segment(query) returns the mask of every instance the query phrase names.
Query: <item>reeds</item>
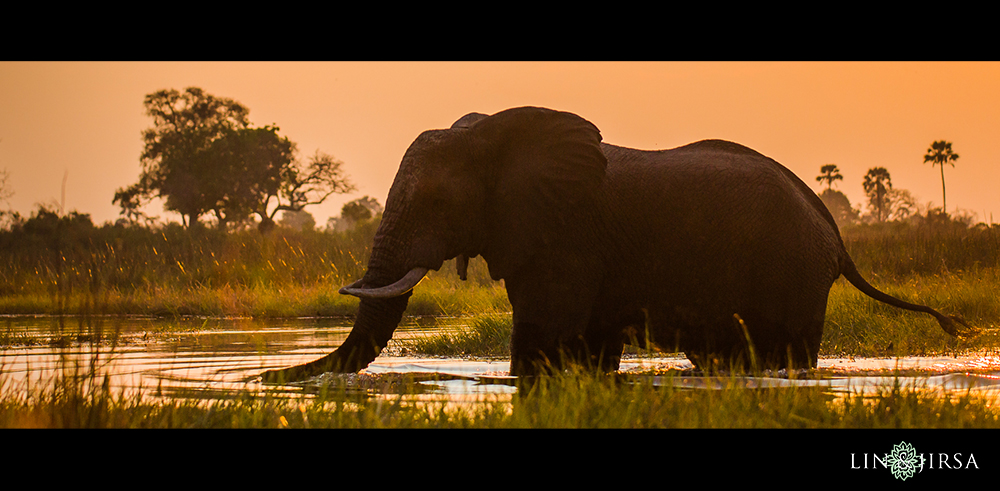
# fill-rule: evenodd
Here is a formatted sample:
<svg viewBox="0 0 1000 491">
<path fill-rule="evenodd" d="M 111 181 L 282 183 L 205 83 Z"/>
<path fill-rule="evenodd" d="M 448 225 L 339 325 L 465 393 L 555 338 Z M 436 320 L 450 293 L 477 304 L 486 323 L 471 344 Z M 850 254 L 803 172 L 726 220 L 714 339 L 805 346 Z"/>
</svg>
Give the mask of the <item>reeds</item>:
<svg viewBox="0 0 1000 491">
<path fill-rule="evenodd" d="M 973 339 L 958 339 L 945 334 L 933 317 L 892 307 L 869 298 L 841 279 L 834 284 L 829 297 L 821 355 L 850 356 L 921 356 L 997 349 L 1000 336 L 1000 257 L 1000 226 L 978 225 L 970 228 L 956 222 L 944 221 L 933 223 L 926 220 L 915 224 L 895 222 L 852 226 L 843 230 L 845 245 L 862 274 L 875 286 L 886 293 L 910 302 L 929 306 L 946 314 L 959 315 L 982 332 Z"/>
<path fill-rule="evenodd" d="M 1000 226 L 979 224 L 971 228 L 955 222 L 929 223 L 925 221 L 916 224 L 905 222 L 892 222 L 849 226 L 842 230 L 845 246 L 861 272 L 877 277 L 904 278 L 915 275 L 940 275 L 969 272 L 1000 267 Z"/>
<path fill-rule="evenodd" d="M 958 314 L 981 331 L 979 335 L 968 339 L 957 339 L 944 332 L 934 318 L 926 314 L 899 309 L 874 300 L 866 296 L 842 279 L 834 284 L 829 296 L 821 355 L 828 356 L 926 356 L 998 349 L 1000 345 L 1000 300 L 996 294 L 1000 289 L 1000 269 L 985 269 L 974 272 L 946 275 L 915 275 L 907 278 L 889 279 L 881 278 L 873 283 L 883 291 L 906 301 L 926 305 L 948 314 Z"/>
<path fill-rule="evenodd" d="M 510 357 L 510 337 L 512 329 L 512 320 L 509 312 L 495 311 L 489 311 L 470 318 L 468 326 L 412 340 L 408 349 L 418 353 L 439 356 Z"/>
<path fill-rule="evenodd" d="M 278 228 L 268 235 L 251 229 L 226 233 L 217 230 L 170 225 L 155 229 L 106 225 L 94 228 L 77 217 L 63 217 L 63 225 L 0 231 L 0 314 L 131 314 L 169 316 L 195 315 L 264 317 L 349 316 L 356 314 L 357 299 L 337 294 L 338 287 L 359 278 L 365 270 L 377 222 L 372 221 L 348 231 L 334 234 Z M 978 343 L 951 339 L 928 316 L 892 308 L 866 298 L 841 280 L 831 291 L 822 354 L 880 356 L 940 353 L 995 345 L 996 328 L 1000 323 L 1000 227 L 925 220 L 921 222 L 857 225 L 843 229 L 846 246 L 865 278 L 888 293 L 962 317 L 987 333 Z M 429 276 L 413 291 L 407 315 L 473 315 L 511 310 L 502 283 L 490 280 L 484 260 L 474 257 L 469 266 L 469 281 L 460 281 L 451 262 Z"/>
<path fill-rule="evenodd" d="M 324 388 L 317 396 L 276 397 L 265 391 L 247 391 L 222 400 L 154 399 L 145 394 L 116 394 L 105 384 L 82 384 L 67 382 L 43 391 L 4 391 L 0 396 L 0 428 L 995 428 L 1000 427 L 1000 413 L 995 394 L 977 394 L 971 390 L 949 395 L 914 387 L 888 387 L 871 394 L 838 394 L 822 387 L 792 387 L 749 389 L 742 378 L 725 378 L 720 389 L 686 389 L 667 384 L 656 384 L 651 376 L 612 377 L 580 372 L 544 377 L 510 397 L 489 397 L 474 403 L 455 404 L 447 395 L 418 394 L 413 382 L 396 385 L 392 392 L 360 394 L 342 389 Z"/>
<path fill-rule="evenodd" d="M 172 224 L 159 229 L 115 226 L 87 227 L 44 234 L 19 229 L 0 233 L 0 314 L 79 314 L 204 315 L 277 317 L 354 315 L 358 300 L 338 294 L 336 289 L 361 277 L 365 272 L 376 222 L 368 222 L 352 230 L 334 234 L 278 228 L 268 235 L 251 229 L 228 233 L 203 228 L 185 229 Z M 507 302 L 501 286 L 490 280 L 481 259 L 470 262 L 468 282 L 460 282 L 452 266 L 430 274 L 410 302 L 410 315 L 459 313 L 473 307 L 489 307 Z"/>
</svg>

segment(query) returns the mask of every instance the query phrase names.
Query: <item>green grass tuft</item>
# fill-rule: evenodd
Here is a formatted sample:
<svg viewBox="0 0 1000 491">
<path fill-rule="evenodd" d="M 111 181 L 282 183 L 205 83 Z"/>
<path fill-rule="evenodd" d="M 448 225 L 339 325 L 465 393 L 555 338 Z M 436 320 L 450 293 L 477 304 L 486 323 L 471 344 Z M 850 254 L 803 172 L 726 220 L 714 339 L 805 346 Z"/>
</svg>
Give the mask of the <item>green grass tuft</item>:
<svg viewBox="0 0 1000 491">
<path fill-rule="evenodd" d="M 499 312 L 495 311 L 477 315 L 471 319 L 469 326 L 431 336 L 414 339 L 411 343 L 410 349 L 418 353 L 437 356 L 510 357 L 510 338 L 512 327 L 511 316 L 509 312 Z"/>
</svg>

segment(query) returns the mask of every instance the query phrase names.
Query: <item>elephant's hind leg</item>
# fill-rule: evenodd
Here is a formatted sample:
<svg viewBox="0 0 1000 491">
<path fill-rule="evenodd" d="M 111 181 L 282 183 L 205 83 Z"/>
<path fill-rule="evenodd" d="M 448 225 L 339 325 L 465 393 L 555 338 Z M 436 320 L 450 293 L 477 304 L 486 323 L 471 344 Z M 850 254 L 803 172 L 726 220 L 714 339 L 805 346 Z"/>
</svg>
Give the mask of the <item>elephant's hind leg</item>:
<svg viewBox="0 0 1000 491">
<path fill-rule="evenodd" d="M 543 326 L 533 322 L 515 321 L 513 327 L 511 338 L 511 374 L 519 376 L 544 374 L 561 368 L 563 345 L 557 337 Z"/>
<path fill-rule="evenodd" d="M 749 338 L 742 348 L 749 353 L 749 349 L 753 349 L 753 358 L 758 368 L 811 368 L 817 365 L 825 311 L 825 304 L 808 308 L 803 307 L 787 313 L 780 321 L 757 315 L 749 314 L 744 322 Z"/>
<path fill-rule="evenodd" d="M 626 328 L 630 326 L 636 327 L 629 332 L 638 332 L 637 326 L 644 324 L 645 317 L 625 320 L 619 319 L 614 321 L 595 311 L 583 336 L 579 359 L 585 360 L 588 367 L 603 372 L 615 371 L 619 369 L 620 363 L 627 337 Z"/>
</svg>

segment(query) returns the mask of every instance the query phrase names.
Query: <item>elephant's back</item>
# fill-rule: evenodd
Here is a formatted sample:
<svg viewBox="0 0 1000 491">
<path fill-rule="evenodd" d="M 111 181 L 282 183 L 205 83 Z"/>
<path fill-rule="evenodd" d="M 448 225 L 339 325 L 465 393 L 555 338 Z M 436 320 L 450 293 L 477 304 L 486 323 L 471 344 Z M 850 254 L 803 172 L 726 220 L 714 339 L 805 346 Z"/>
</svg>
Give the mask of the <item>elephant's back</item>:
<svg viewBox="0 0 1000 491">
<path fill-rule="evenodd" d="M 622 195 L 627 199 L 630 194 L 641 193 L 643 202 L 658 202 L 666 206 L 682 197 L 688 199 L 689 204 L 695 206 L 705 200 L 705 204 L 713 203 L 712 208 L 730 211 L 728 207 L 741 208 L 754 201 L 792 200 L 800 206 L 813 205 L 806 195 L 814 193 L 793 173 L 775 161 L 745 146 L 722 140 L 705 140 L 669 150 L 648 151 L 603 144 L 602 148 L 608 160 L 607 181 L 609 189 Z M 678 203 L 683 209 L 688 205 Z"/>
<path fill-rule="evenodd" d="M 649 264 L 663 264 L 676 275 L 679 269 L 704 272 L 706 267 L 724 277 L 759 276 L 755 264 L 786 263 L 788 267 L 819 268 L 831 281 L 839 276 L 842 246 L 838 230 L 822 203 L 808 187 L 788 169 L 771 159 L 745 146 L 723 140 L 707 140 L 668 150 L 646 151 L 608 145 L 603 148 L 608 159 L 607 188 L 609 199 L 616 203 L 610 207 L 636 219 L 627 220 L 625 226 L 635 227 L 630 233 L 641 237 L 634 246 L 644 250 Z"/>
<path fill-rule="evenodd" d="M 707 213 L 728 214 L 735 216 L 750 215 L 753 207 L 783 205 L 793 215 L 814 221 L 817 227 L 835 226 L 833 220 L 824 215 L 825 207 L 812 190 L 791 171 L 772 159 L 748 147 L 724 140 L 705 140 L 668 150 L 648 151 L 603 144 L 602 148 L 608 160 L 607 173 L 607 186 L 619 199 L 655 204 L 687 213 L 702 207 Z"/>
<path fill-rule="evenodd" d="M 607 144 L 602 144 L 602 149 L 608 160 L 608 169 L 614 179 L 614 174 L 622 174 L 627 179 L 631 173 L 640 174 L 654 178 L 654 182 L 658 181 L 657 176 L 668 180 L 672 174 L 686 181 L 693 179 L 707 179 L 716 182 L 722 181 L 743 180 L 752 184 L 754 177 L 776 177 L 790 172 L 777 162 L 750 148 L 736 143 L 723 140 L 704 140 L 675 148 L 663 150 L 641 150 Z"/>
</svg>

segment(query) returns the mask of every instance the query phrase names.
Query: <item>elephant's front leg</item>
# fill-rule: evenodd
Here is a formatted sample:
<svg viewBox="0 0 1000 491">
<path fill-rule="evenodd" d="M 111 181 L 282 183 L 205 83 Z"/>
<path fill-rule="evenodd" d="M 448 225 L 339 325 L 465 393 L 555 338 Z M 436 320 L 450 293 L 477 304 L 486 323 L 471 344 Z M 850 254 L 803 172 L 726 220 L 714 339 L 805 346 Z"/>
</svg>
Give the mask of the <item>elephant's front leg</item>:
<svg viewBox="0 0 1000 491">
<path fill-rule="evenodd" d="M 609 372 L 618 370 L 625 343 L 624 327 L 619 323 L 612 322 L 601 315 L 598 308 L 592 312 L 591 320 L 583 337 L 585 345 L 588 366 L 603 372 Z"/>
<path fill-rule="evenodd" d="M 574 362 L 589 366 L 588 354 L 585 337 L 591 314 L 596 288 L 589 283 L 567 279 L 552 281 L 544 276 L 530 279 L 520 278 L 514 281 L 506 280 L 508 294 L 513 310 L 513 328 L 511 342 L 511 375 L 534 375 L 561 369 Z"/>
</svg>

